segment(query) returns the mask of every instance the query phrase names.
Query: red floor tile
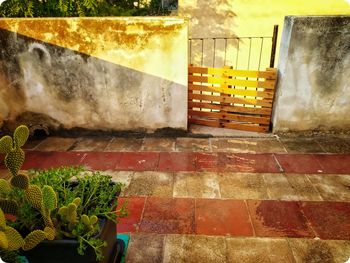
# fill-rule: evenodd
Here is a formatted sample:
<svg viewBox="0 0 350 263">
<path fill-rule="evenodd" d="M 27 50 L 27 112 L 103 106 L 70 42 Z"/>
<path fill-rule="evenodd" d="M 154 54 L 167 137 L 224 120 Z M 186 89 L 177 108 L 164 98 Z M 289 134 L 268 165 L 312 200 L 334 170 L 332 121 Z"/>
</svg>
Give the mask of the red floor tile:
<svg viewBox="0 0 350 263">
<path fill-rule="evenodd" d="M 154 171 L 157 167 L 159 160 L 159 153 L 149 152 L 124 152 L 126 153 L 122 153 L 122 156 L 120 161 L 116 166 L 116 170 L 121 170 L 146 171 Z"/>
<path fill-rule="evenodd" d="M 315 154 L 314 156 L 319 162 L 322 168 L 322 170 L 326 173 L 349 174 L 350 172 L 350 154 L 329 154 L 331 155 L 325 154 Z"/>
<path fill-rule="evenodd" d="M 304 213 L 311 224 L 311 225 L 317 234 L 321 239 L 333 239 L 350 240 L 350 203 L 334 202 L 303 202 L 301 206 Z"/>
<path fill-rule="evenodd" d="M 120 218 L 118 221 L 117 228 L 117 232 L 119 233 L 132 232 L 136 232 L 138 229 L 145 203 L 145 198 L 143 197 L 132 197 L 128 198 L 118 198 L 118 203 L 117 212 L 122 206 L 126 201 L 126 205 L 128 214 L 128 216 L 124 218 Z"/>
<path fill-rule="evenodd" d="M 243 236 L 253 236 L 253 231 L 248 212 L 245 203 L 241 200 L 226 200 L 204 199 L 196 199 L 195 219 L 196 227 L 196 234 L 207 235 L 220 235 Z"/>
<path fill-rule="evenodd" d="M 159 162 L 158 171 L 195 171 L 196 169 L 195 164 L 195 160 L 196 156 L 195 153 L 179 152 L 161 152 L 160 155 Z"/>
<path fill-rule="evenodd" d="M 85 153 L 79 152 L 36 152 L 32 151 L 30 152 L 26 152 L 26 156 L 25 161 L 21 169 L 31 169 L 35 168 L 40 169 L 44 169 L 65 166 L 79 166 L 82 160 L 85 156 Z"/>
<path fill-rule="evenodd" d="M 309 227 L 306 219 L 300 209 L 298 202 L 272 201 L 273 200 L 265 201 L 248 200 L 248 206 L 256 235 L 260 237 L 314 237 L 312 231 Z"/>
<path fill-rule="evenodd" d="M 82 164 L 93 170 L 114 170 L 117 165 L 120 161 L 121 159 L 122 153 L 114 152 L 88 152 L 82 162 Z"/>
<path fill-rule="evenodd" d="M 232 172 L 245 172 L 268 173 L 275 173 L 280 172 L 279 168 L 272 154 L 251 154 L 241 153 L 237 154 L 229 153 L 219 153 L 219 169 Z"/>
<path fill-rule="evenodd" d="M 149 197 L 146 202 L 144 214 L 142 219 L 140 228 L 140 232 L 154 233 L 167 234 L 192 234 L 195 232 L 194 221 L 194 211 L 195 203 L 194 199 L 170 198 L 165 198 Z"/>
<path fill-rule="evenodd" d="M 84 158 L 86 154 L 82 152 L 46 152 L 46 155 L 41 154 L 42 159 L 40 161 L 40 157 L 38 157 L 39 165 L 38 163 L 39 168 L 43 169 L 54 168 L 65 166 L 79 166 Z"/>
<path fill-rule="evenodd" d="M 199 171 L 219 171 L 220 169 L 219 164 L 218 166 L 219 162 L 218 154 L 216 153 L 197 153 L 196 156 L 196 170 Z"/>
<path fill-rule="evenodd" d="M 310 154 L 275 154 L 276 157 L 284 172 L 289 173 L 322 173 L 323 171 L 321 166 L 317 159 L 316 159 L 314 155 Z"/>
</svg>

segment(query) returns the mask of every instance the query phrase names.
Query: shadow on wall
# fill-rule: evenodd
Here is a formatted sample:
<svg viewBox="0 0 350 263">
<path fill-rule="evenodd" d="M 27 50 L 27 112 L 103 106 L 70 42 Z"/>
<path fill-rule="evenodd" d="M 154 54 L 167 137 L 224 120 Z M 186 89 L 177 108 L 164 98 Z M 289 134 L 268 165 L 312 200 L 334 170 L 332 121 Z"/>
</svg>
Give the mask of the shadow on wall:
<svg viewBox="0 0 350 263">
<path fill-rule="evenodd" d="M 104 60 L 54 45 L 13 32 L 5 30 L 0 30 L 0 120 L 4 120 L 7 125 L 15 125 L 16 120 L 26 121 L 29 126 L 43 124 L 34 122 L 44 122 L 51 129 L 69 129 L 78 127 L 89 129 L 112 130 L 135 130 L 139 129 L 154 130 L 167 127 L 185 129 L 187 128 L 187 87 L 171 81 L 112 63 Z"/>
<path fill-rule="evenodd" d="M 234 10 L 232 1 L 228 0 L 195 0 L 190 1 L 180 0 L 179 7 L 179 15 L 190 18 L 189 29 L 189 34 L 191 38 L 196 38 L 205 37 L 209 38 L 214 37 L 235 37 L 233 30 L 235 14 L 233 11 Z"/>
</svg>

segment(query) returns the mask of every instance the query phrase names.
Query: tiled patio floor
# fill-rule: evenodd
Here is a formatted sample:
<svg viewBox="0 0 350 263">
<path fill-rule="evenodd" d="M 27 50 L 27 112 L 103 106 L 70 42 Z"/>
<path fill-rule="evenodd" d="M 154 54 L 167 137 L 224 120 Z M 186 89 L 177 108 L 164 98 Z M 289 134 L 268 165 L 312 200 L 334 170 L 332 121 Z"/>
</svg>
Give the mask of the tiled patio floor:
<svg viewBox="0 0 350 263">
<path fill-rule="evenodd" d="M 118 233 L 130 233 L 130 243 L 126 262 L 312 262 L 346 262 L 350 255 L 350 139 L 345 137 L 283 138 L 147 138 L 140 139 L 104 137 L 88 138 L 65 138 L 51 137 L 41 141 L 28 143 L 26 147 L 26 161 L 22 169 L 55 167 L 65 165 L 83 165 L 92 170 L 103 170 L 125 184 L 119 201 L 128 203 L 129 216 L 118 223 Z M 2 165 L 0 173 L 5 174 Z"/>
</svg>

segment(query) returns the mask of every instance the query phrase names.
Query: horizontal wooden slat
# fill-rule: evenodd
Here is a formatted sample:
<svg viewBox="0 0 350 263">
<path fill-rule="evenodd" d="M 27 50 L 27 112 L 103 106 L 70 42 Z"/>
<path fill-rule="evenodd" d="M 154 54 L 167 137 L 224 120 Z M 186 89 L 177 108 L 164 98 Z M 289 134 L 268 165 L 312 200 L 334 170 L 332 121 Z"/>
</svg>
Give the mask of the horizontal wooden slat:
<svg viewBox="0 0 350 263">
<path fill-rule="evenodd" d="M 255 78 L 276 79 L 276 73 L 273 69 L 269 69 L 266 71 L 241 70 L 237 70 L 225 68 L 213 68 L 195 67 L 191 67 L 191 65 L 188 69 L 190 74 L 191 73 L 205 74 L 214 75 L 224 75 L 224 74 L 229 77 L 240 77 Z"/>
<path fill-rule="evenodd" d="M 230 128 L 233 129 L 249 131 L 258 132 L 267 132 L 269 128 L 268 126 L 257 125 L 243 124 L 238 124 L 230 122 L 211 121 L 207 120 L 196 119 L 190 118 L 189 121 L 189 123 L 202 125 L 214 127 Z"/>
<path fill-rule="evenodd" d="M 263 117 L 247 116 L 235 114 L 231 114 L 226 112 L 208 112 L 202 111 L 188 110 L 189 117 L 190 116 L 195 116 L 213 118 L 225 120 L 235 121 L 242 122 L 247 122 L 261 124 L 269 124 L 270 120 L 269 118 Z"/>
<path fill-rule="evenodd" d="M 250 87 L 256 88 L 259 87 L 269 89 L 274 89 L 275 83 L 276 82 L 272 80 L 264 81 L 257 81 L 249 80 L 235 79 L 214 77 L 198 76 L 193 75 L 189 75 L 188 78 L 188 82 L 191 83 L 196 82 L 212 84 L 220 84 L 233 86 Z"/>
<path fill-rule="evenodd" d="M 272 99 L 274 93 L 272 92 L 265 91 L 247 90 L 230 88 L 220 87 L 214 87 L 202 85 L 190 84 L 188 86 L 189 90 L 195 90 L 213 92 L 227 94 L 244 96 L 257 97 L 264 98 L 268 98 Z"/>
<path fill-rule="evenodd" d="M 229 103 L 244 104 L 251 105 L 260 106 L 268 108 L 272 108 L 272 101 L 266 100 L 249 99 L 245 98 L 228 97 L 220 96 L 209 95 L 199 94 L 189 93 L 188 96 L 189 99 L 203 100 L 208 101 L 222 102 Z"/>
<path fill-rule="evenodd" d="M 207 109 L 224 111 L 229 112 L 235 112 L 252 114 L 265 115 L 270 116 L 271 114 L 271 108 L 258 108 L 248 107 L 230 106 L 210 103 L 198 102 L 189 101 L 188 104 L 189 108 L 203 108 Z"/>
</svg>

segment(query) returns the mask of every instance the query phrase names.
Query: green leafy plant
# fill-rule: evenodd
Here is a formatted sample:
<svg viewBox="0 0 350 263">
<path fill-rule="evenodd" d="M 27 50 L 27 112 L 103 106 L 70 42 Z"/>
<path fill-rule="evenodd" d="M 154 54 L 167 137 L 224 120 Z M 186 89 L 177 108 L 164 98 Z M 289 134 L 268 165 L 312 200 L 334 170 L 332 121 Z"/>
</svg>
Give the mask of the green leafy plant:
<svg viewBox="0 0 350 263">
<path fill-rule="evenodd" d="M 27 126 L 20 126 L 15 130 L 13 138 L 7 135 L 0 139 L 0 152 L 5 154 L 5 164 L 12 176 L 9 181 L 0 178 L 0 254 L 13 257 L 13 253 L 4 253 L 20 249 L 29 250 L 33 248 L 45 239 L 52 240 L 66 238 L 74 238 L 79 242 L 78 253 L 82 255 L 89 246 L 95 251 L 97 261 L 102 259 L 102 248 L 106 245 L 104 241 L 96 237 L 100 230 L 100 220 L 110 220 L 116 223 L 118 218 L 126 215 L 125 204 L 116 214 L 117 200 L 116 196 L 121 190 L 121 184 L 112 182 L 111 177 L 97 172 L 89 172 L 80 167 L 67 167 L 45 170 L 31 170 L 28 174 L 18 173 L 26 155 L 21 148 L 27 140 L 29 132 Z M 14 215 L 16 220 L 5 220 L 4 213 Z"/>
<path fill-rule="evenodd" d="M 149 1 L 141 0 L 136 1 L 132 0 L 5 0 L 0 6 L 0 16 L 5 17 L 66 17 L 89 16 L 124 16 L 157 15 L 165 15 L 170 13 L 166 8 L 162 7 L 160 0 L 153 0 Z"/>
</svg>

